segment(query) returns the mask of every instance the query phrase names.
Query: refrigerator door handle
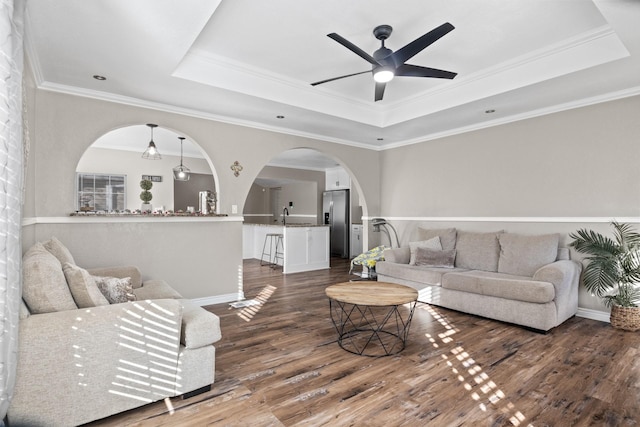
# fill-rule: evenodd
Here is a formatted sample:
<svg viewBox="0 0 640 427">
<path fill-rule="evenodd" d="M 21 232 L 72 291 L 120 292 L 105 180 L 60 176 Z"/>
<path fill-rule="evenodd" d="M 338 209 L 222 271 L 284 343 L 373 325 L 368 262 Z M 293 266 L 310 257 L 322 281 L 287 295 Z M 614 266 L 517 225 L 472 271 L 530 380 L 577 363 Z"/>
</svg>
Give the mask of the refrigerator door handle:
<svg viewBox="0 0 640 427">
<path fill-rule="evenodd" d="M 329 224 L 331 225 L 333 222 L 333 200 L 331 200 L 329 204 Z"/>
</svg>

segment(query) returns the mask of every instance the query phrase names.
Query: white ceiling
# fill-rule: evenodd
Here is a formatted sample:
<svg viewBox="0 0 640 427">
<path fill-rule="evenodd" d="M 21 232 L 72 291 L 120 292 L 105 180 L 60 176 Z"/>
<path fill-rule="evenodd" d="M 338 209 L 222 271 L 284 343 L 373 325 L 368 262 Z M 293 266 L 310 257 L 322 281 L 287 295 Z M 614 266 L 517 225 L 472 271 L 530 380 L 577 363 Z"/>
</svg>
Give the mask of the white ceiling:
<svg viewBox="0 0 640 427">
<path fill-rule="evenodd" d="M 221 0 L 190 0 L 186 2 L 167 0 L 30 0 L 26 11 L 26 49 L 40 88 L 164 110 L 374 149 L 383 149 L 640 93 L 640 2 L 635 0 L 542 0 L 405 0 L 401 2 L 374 0 Z M 397 77 L 387 85 L 384 100 L 373 102 L 374 83 L 369 73 L 315 86 L 310 82 L 369 69 L 369 63 L 326 36 L 334 31 L 371 54 L 380 45 L 371 32 L 376 25 L 389 24 L 395 29 L 385 44 L 394 51 L 446 21 L 457 28 L 411 59 L 409 63 L 458 72 L 455 80 Z M 91 78 L 95 74 L 106 76 L 105 82 Z"/>
</svg>

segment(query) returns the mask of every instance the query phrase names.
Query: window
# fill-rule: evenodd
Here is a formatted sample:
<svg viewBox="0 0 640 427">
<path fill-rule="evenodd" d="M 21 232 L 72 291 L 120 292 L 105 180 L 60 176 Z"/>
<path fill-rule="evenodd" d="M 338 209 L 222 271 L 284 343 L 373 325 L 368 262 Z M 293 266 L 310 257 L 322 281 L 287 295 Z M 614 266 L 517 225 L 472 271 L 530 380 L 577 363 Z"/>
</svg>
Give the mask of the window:
<svg viewBox="0 0 640 427">
<path fill-rule="evenodd" d="M 77 210 L 90 211 L 123 211 L 126 207 L 126 175 L 115 175 L 97 174 L 77 173 Z"/>
</svg>

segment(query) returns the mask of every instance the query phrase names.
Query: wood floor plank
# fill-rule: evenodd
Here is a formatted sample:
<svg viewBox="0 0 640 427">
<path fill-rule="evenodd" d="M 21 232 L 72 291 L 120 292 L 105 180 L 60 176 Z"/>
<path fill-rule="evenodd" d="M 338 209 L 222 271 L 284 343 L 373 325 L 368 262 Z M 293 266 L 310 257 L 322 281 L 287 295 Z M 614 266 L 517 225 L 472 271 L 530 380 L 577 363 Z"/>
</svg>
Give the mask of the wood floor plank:
<svg viewBox="0 0 640 427">
<path fill-rule="evenodd" d="M 241 311 L 224 304 L 205 307 L 220 316 L 223 339 L 216 344 L 216 380 L 211 391 L 188 399 L 170 399 L 171 411 L 165 402 L 159 402 L 95 422 L 91 426 L 202 426 L 492 426 L 640 426 L 640 334 L 615 330 L 605 323 L 575 317 L 546 334 L 421 303 L 417 305 L 405 350 L 395 356 L 375 358 L 354 355 L 339 348 L 324 289 L 329 285 L 349 280 L 347 260 L 332 259 L 332 269 L 317 272 L 282 275 L 281 270 L 262 267 L 254 260 L 245 261 L 243 274 L 246 297 L 259 299 L 260 304 Z"/>
</svg>

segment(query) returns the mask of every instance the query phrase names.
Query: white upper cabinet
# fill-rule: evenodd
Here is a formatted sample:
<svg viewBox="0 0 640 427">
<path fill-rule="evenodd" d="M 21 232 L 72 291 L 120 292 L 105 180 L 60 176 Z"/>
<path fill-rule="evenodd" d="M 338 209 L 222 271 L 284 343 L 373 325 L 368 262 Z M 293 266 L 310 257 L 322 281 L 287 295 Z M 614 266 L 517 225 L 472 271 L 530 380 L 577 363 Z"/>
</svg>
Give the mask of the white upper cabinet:
<svg viewBox="0 0 640 427">
<path fill-rule="evenodd" d="M 345 169 L 341 167 L 336 167 L 338 168 L 327 169 L 325 173 L 326 178 L 325 187 L 327 191 L 333 190 L 346 189 L 350 189 L 350 178 L 348 173 Z"/>
</svg>

